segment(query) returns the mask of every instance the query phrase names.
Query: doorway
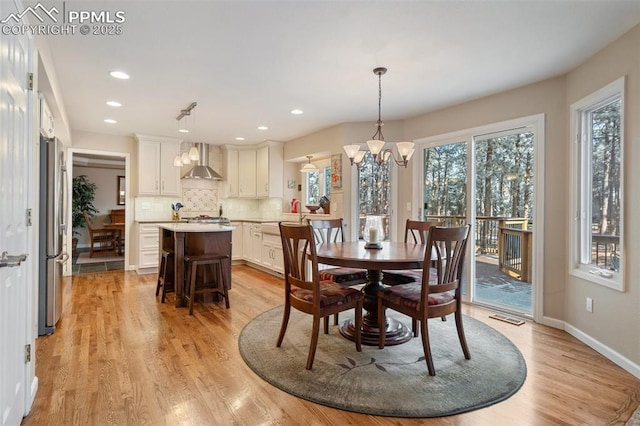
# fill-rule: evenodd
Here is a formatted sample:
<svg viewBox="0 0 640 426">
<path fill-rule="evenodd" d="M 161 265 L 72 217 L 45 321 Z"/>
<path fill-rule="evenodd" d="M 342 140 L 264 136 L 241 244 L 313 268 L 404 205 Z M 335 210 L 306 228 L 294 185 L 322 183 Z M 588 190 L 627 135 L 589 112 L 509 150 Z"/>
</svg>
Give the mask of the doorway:
<svg viewBox="0 0 640 426">
<path fill-rule="evenodd" d="M 90 251 L 91 240 L 90 234 L 84 223 L 82 212 L 77 213 L 72 217 L 73 229 L 68 235 L 68 244 L 75 248 L 66 270 L 66 275 L 124 270 L 128 269 L 130 254 L 128 250 L 128 243 L 131 220 L 128 206 L 132 206 L 129 188 L 129 153 L 124 153 L 77 149 L 70 148 L 69 185 L 74 189 L 69 200 L 69 211 L 73 213 L 75 185 L 82 180 L 96 186 L 92 204 L 95 209 L 90 216 L 91 224 L 94 230 L 101 229 L 113 235 L 115 242 L 105 250 L 97 251 L 98 245 L 94 242 L 94 252 L 92 257 Z M 118 223 L 124 223 L 124 226 L 113 226 Z"/>
<path fill-rule="evenodd" d="M 535 318 L 541 315 L 541 308 L 536 302 L 536 295 L 541 291 L 540 272 L 542 256 L 536 256 L 536 249 L 541 248 L 542 228 L 536 211 L 542 211 L 541 204 L 542 197 L 535 196 L 541 187 L 542 172 L 543 116 L 534 116 L 417 141 L 421 154 L 418 158 L 419 192 L 416 196 L 422 207 L 420 214 L 422 220 L 444 221 L 447 226 L 460 226 L 471 223 L 473 244 L 470 244 L 462 286 L 466 301 L 513 314 Z"/>
</svg>

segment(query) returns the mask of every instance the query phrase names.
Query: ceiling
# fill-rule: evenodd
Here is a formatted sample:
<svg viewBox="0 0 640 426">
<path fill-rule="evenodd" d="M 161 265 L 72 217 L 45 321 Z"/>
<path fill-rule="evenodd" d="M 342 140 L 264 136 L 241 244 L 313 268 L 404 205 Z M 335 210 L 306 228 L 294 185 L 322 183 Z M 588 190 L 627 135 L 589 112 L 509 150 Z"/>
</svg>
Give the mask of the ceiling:
<svg viewBox="0 0 640 426">
<path fill-rule="evenodd" d="M 371 121 L 372 135 L 377 114 L 378 81 L 371 69 L 382 65 L 390 69 L 382 78 L 382 121 L 405 118 L 566 73 L 640 22 L 640 1 L 435 1 L 431 2 L 263 1 L 244 2 L 66 1 L 66 9 L 124 11 L 126 18 L 120 35 L 60 35 L 47 37 L 70 126 L 74 130 L 121 135 L 138 133 L 179 138 L 192 142 L 250 144 L 266 140 L 287 141 L 342 122 Z M 197 102 L 188 136 L 178 133 L 177 115 L 192 102 Z M 124 70 L 132 77 L 125 81 L 111 78 L 108 71 Z M 115 109 L 105 104 L 110 99 L 123 104 Z M 303 109 L 304 115 L 291 115 L 293 108 Z M 117 124 L 105 124 L 105 117 L 117 120 Z M 269 126 L 269 130 L 256 130 L 259 125 Z M 244 142 L 234 140 L 239 136 L 246 138 Z"/>
</svg>

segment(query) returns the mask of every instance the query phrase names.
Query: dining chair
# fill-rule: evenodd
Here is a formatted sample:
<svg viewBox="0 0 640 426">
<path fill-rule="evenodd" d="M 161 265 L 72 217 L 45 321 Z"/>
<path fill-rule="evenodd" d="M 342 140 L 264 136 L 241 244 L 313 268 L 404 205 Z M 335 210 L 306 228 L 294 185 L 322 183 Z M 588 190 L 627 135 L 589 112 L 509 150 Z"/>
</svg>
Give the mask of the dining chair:
<svg viewBox="0 0 640 426">
<path fill-rule="evenodd" d="M 454 313 L 457 332 L 465 359 L 471 359 L 464 333 L 461 308 L 461 279 L 470 225 L 456 228 L 431 227 L 428 232 L 428 239 L 425 252 L 424 265 L 421 283 L 412 283 L 387 287 L 378 293 L 378 324 L 381 329 L 385 326 L 385 317 L 387 308 L 403 313 L 420 323 L 422 342 L 428 370 L 431 376 L 436 375 L 430 348 L 428 328 L 428 319 L 440 317 Z M 382 332 L 379 339 L 379 349 L 385 348 L 385 336 Z"/>
<path fill-rule="evenodd" d="M 311 225 L 287 224 L 280 222 L 279 226 L 282 243 L 284 261 L 285 299 L 283 319 L 276 346 L 280 347 L 284 338 L 290 315 L 291 307 L 308 314 L 313 315 L 313 321 L 310 346 L 305 369 L 312 370 L 319 334 L 319 328 L 321 319 L 340 312 L 355 308 L 356 350 L 361 352 L 361 337 L 360 330 L 362 325 L 363 293 L 356 289 L 342 286 L 336 282 L 320 279 L 316 250 L 316 243 Z M 329 333 L 326 320 L 324 334 Z"/>
<path fill-rule="evenodd" d="M 316 244 L 344 242 L 346 233 L 343 218 L 329 219 L 311 219 L 307 218 L 307 222 L 311 225 L 314 233 Z M 344 286 L 349 286 L 367 283 L 367 273 L 366 269 L 342 267 L 333 267 L 320 270 L 320 280 L 327 280 L 335 282 Z M 334 317 L 334 324 L 338 324 L 339 318 L 338 313 Z"/>
<path fill-rule="evenodd" d="M 89 257 L 93 257 L 95 251 L 107 251 L 115 253 L 117 246 L 115 231 L 99 228 L 94 228 L 90 217 L 87 211 L 83 212 L 90 241 L 90 253 Z M 93 246 L 98 243 L 98 247 L 96 250 Z"/>
<path fill-rule="evenodd" d="M 404 243 L 426 244 L 428 237 L 428 231 L 433 226 L 444 226 L 444 222 L 438 221 L 419 221 L 407 219 L 405 227 Z M 392 285 L 407 284 L 413 282 L 419 282 L 422 274 L 422 269 L 415 269 L 413 270 L 403 270 L 383 271 L 383 278 L 382 282 L 387 285 Z M 416 330 L 414 329 L 414 335 Z"/>
</svg>

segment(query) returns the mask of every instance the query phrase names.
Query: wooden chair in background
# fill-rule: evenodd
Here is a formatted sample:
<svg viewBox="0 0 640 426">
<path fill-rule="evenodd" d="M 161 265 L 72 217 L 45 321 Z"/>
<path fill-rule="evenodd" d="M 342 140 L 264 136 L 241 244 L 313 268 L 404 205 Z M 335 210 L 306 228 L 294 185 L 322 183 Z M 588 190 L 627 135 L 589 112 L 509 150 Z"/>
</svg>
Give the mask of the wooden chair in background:
<svg viewBox="0 0 640 426">
<path fill-rule="evenodd" d="M 311 225 L 288 225 L 279 223 L 283 251 L 285 275 L 285 299 L 283 319 L 276 347 L 281 347 L 284 338 L 290 315 L 291 307 L 308 314 L 313 315 L 311 342 L 305 369 L 312 370 L 319 334 L 320 320 L 340 312 L 355 308 L 356 350 L 361 352 L 361 336 L 360 332 L 362 325 L 363 293 L 359 290 L 342 286 L 334 281 L 321 281 L 316 253 L 316 243 Z M 325 334 L 328 333 L 328 324 L 325 320 Z M 307 275 L 307 268 L 312 270 Z"/>
<path fill-rule="evenodd" d="M 435 376 L 435 371 L 430 348 L 427 319 L 441 317 L 454 312 L 457 331 L 463 353 L 466 359 L 470 359 L 470 354 L 464 333 L 461 308 L 461 279 L 470 225 L 458 228 L 431 227 L 429 231 L 427 246 L 425 252 L 424 265 L 421 283 L 412 283 L 387 287 L 378 293 L 378 315 L 379 327 L 383 330 L 385 323 L 385 309 L 390 308 L 409 316 L 420 323 L 422 342 L 429 374 Z M 382 332 L 379 339 L 379 349 L 385 348 L 385 336 Z"/>
<path fill-rule="evenodd" d="M 115 254 L 117 249 L 116 236 L 115 231 L 101 228 L 94 228 L 90 216 L 85 210 L 83 213 L 90 240 L 90 257 L 93 257 L 94 252 L 109 252 Z M 95 247 L 96 243 L 98 247 Z"/>
<path fill-rule="evenodd" d="M 418 221 L 407 219 L 405 228 L 404 241 L 405 243 L 426 244 L 428 237 L 428 231 L 433 226 L 444 226 L 444 222 Z M 405 270 L 383 271 L 383 283 L 387 285 L 394 285 L 407 284 L 413 282 L 419 282 L 422 274 L 422 269 L 416 270 Z"/>
</svg>

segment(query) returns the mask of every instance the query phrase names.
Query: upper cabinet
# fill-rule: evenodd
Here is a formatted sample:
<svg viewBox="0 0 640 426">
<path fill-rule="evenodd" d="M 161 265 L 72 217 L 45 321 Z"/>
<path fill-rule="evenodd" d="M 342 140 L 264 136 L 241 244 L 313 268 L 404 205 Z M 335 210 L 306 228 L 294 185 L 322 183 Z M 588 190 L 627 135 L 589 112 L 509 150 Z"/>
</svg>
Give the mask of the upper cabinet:
<svg viewBox="0 0 640 426">
<path fill-rule="evenodd" d="M 256 150 L 244 150 L 238 152 L 238 164 L 239 176 L 238 180 L 239 192 L 238 196 L 241 198 L 256 198 Z"/>
<path fill-rule="evenodd" d="M 174 158 L 179 154 L 181 140 L 177 139 L 143 135 L 135 135 L 138 142 L 138 195 L 155 195 L 176 196 L 180 196 L 180 175 L 181 169 L 173 165 Z"/>
<path fill-rule="evenodd" d="M 237 150 L 232 150 L 226 149 L 224 157 L 225 164 L 224 168 L 225 172 L 224 189 L 225 196 L 229 198 L 234 198 L 239 196 L 239 159 L 238 161 L 239 154 Z"/>
<path fill-rule="evenodd" d="M 283 196 L 283 148 L 282 144 L 273 145 L 272 144 L 262 147 L 257 150 L 256 164 L 257 182 L 257 197 L 264 197 L 275 198 Z"/>
<path fill-rule="evenodd" d="M 283 197 L 283 145 L 278 142 L 268 142 L 255 148 L 230 146 L 225 146 L 225 171 L 224 196 L 228 198 L 256 198 Z"/>
</svg>

